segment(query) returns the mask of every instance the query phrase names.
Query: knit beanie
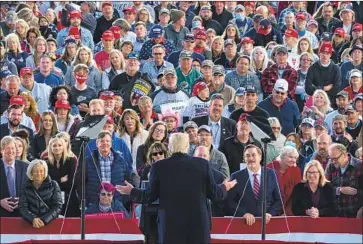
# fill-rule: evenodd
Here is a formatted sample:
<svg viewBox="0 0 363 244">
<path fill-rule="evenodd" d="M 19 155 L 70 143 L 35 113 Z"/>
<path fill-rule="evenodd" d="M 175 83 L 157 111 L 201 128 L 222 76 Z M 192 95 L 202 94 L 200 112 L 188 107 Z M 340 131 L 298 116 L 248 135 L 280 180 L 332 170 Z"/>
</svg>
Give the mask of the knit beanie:
<svg viewBox="0 0 363 244">
<path fill-rule="evenodd" d="M 185 16 L 185 13 L 183 11 L 179 10 L 171 9 L 170 12 L 170 17 L 172 22 L 176 22 L 178 21 Z"/>
</svg>

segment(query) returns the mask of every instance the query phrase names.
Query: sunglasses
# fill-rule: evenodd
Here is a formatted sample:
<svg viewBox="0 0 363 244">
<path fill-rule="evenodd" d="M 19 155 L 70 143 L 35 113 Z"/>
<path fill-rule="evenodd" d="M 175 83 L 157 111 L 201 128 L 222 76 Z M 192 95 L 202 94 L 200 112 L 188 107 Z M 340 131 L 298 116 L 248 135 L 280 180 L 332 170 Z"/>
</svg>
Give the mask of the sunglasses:
<svg viewBox="0 0 363 244">
<path fill-rule="evenodd" d="M 155 156 L 160 155 L 160 156 L 164 155 L 164 152 L 160 151 L 158 152 L 154 152 L 150 154 L 153 156 Z"/>
<path fill-rule="evenodd" d="M 153 53 L 153 55 L 162 55 L 164 53 Z"/>
<path fill-rule="evenodd" d="M 102 192 L 99 194 L 104 197 L 104 196 L 111 197 L 114 195 L 112 193 L 108 193 Z"/>
</svg>

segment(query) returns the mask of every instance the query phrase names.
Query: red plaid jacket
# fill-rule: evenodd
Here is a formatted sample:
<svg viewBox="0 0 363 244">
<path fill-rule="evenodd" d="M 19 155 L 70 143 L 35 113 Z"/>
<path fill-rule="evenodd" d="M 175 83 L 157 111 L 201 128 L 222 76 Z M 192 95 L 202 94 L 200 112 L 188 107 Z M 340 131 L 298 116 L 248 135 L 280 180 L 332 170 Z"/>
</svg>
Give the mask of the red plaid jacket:
<svg viewBox="0 0 363 244">
<path fill-rule="evenodd" d="M 260 81 L 261 83 L 261 87 L 265 96 L 266 97 L 271 94 L 277 79 L 278 79 L 278 68 L 277 64 L 273 64 L 273 65 L 267 68 L 263 71 L 262 76 Z M 286 80 L 288 82 L 289 96 L 292 99 L 294 99 L 295 90 L 297 85 L 297 72 L 291 66 L 287 64 L 286 68 L 281 78 Z"/>
</svg>

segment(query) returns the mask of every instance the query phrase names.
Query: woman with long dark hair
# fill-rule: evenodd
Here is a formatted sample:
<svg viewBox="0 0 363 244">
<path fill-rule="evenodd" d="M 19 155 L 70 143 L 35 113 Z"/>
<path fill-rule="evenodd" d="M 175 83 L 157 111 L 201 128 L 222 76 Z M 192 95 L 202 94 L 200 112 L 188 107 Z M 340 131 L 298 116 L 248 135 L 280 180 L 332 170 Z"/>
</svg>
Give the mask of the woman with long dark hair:
<svg viewBox="0 0 363 244">
<path fill-rule="evenodd" d="M 138 147 L 136 159 L 136 165 L 138 174 L 141 176 L 141 173 L 143 170 L 147 161 L 147 154 L 151 145 L 155 142 L 165 143 L 166 140 L 168 136 L 166 124 L 165 123 L 161 121 L 157 121 L 151 126 L 149 130 L 149 134 L 144 144 L 143 144 Z"/>
<path fill-rule="evenodd" d="M 79 111 L 77 106 L 76 105 L 71 103 L 72 99 L 71 100 L 72 95 L 71 94 L 71 89 L 67 86 L 65 86 L 61 85 L 63 86 L 58 86 L 53 88 L 50 94 L 49 101 L 50 106 L 49 109 L 53 111 L 55 110 L 55 105 L 58 99 L 59 100 L 66 100 L 70 103 L 71 107 L 71 114 L 74 115 L 79 115 Z"/>
</svg>

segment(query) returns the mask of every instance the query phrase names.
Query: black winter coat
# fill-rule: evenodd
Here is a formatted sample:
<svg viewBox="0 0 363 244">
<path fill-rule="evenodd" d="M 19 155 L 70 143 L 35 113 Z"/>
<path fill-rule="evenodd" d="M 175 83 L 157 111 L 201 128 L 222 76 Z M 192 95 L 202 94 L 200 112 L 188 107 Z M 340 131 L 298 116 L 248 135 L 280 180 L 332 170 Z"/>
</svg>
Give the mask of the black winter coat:
<svg viewBox="0 0 363 244">
<path fill-rule="evenodd" d="M 24 220 L 29 221 L 27 222 L 32 223 L 34 218 L 38 217 L 42 220 L 45 225 L 49 224 L 53 219 L 57 218 L 60 213 L 62 209 L 62 204 L 61 193 L 60 188 L 56 181 L 51 180 L 51 179 L 48 175 L 39 188 L 38 190 L 33 186 L 32 181 L 28 179 L 25 183 L 24 187 L 20 196 L 19 203 L 19 207 L 20 213 Z"/>
</svg>

